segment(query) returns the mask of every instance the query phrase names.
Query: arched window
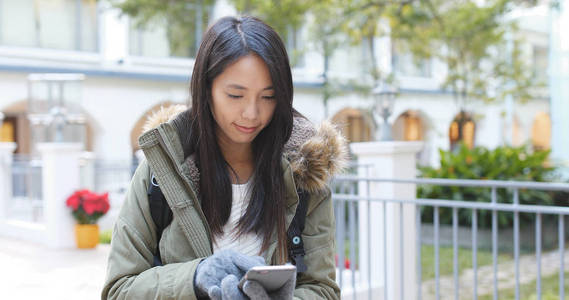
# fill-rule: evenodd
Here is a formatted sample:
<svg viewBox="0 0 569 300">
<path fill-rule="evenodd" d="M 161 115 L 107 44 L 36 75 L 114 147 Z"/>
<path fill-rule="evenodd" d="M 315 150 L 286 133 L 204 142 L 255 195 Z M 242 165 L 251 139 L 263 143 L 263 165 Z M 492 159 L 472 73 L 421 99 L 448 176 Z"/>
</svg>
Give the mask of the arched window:
<svg viewBox="0 0 569 300">
<path fill-rule="evenodd" d="M 473 119 L 469 113 L 462 111 L 455 117 L 451 123 L 449 130 L 449 137 L 451 150 L 455 149 L 461 142 L 465 143 L 469 148 L 474 148 L 475 127 L 475 123 Z"/>
<path fill-rule="evenodd" d="M 15 118 L 7 118 L 2 121 L 0 121 L 2 125 L 0 128 L 0 142 L 14 142 L 16 141 L 15 136 Z"/>
<path fill-rule="evenodd" d="M 409 141 L 420 141 L 424 139 L 424 126 L 423 121 L 421 117 L 417 111 L 409 110 L 401 114 L 395 121 L 393 125 L 393 136 L 394 140 Z"/>
<path fill-rule="evenodd" d="M 364 142 L 372 140 L 372 124 L 370 119 L 365 113 L 360 110 L 351 108 L 345 108 L 333 116 L 332 122 L 339 125 L 342 131 L 343 135 L 347 138 L 349 142 Z"/>
<path fill-rule="evenodd" d="M 548 114 L 543 112 L 539 112 L 536 116 L 533 123 L 532 130 L 532 144 L 535 150 L 545 150 L 550 149 L 551 143 L 551 120 Z"/>
</svg>

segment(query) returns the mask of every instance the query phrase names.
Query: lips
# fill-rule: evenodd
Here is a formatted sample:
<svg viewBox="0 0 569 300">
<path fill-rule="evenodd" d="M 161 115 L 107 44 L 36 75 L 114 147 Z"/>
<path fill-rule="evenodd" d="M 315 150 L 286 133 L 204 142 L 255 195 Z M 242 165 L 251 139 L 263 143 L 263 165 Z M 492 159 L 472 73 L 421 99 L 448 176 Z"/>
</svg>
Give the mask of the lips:
<svg viewBox="0 0 569 300">
<path fill-rule="evenodd" d="M 240 126 L 236 124 L 233 124 L 238 130 L 244 133 L 253 133 L 256 129 L 258 127 L 246 127 Z"/>
</svg>

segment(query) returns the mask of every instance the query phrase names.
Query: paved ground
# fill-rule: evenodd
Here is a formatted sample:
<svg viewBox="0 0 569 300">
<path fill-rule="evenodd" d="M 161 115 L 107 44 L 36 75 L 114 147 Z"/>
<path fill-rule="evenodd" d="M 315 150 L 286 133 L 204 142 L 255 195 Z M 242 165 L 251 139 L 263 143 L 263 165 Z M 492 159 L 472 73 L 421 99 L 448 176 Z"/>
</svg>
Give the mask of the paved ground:
<svg viewBox="0 0 569 300">
<path fill-rule="evenodd" d="M 41 245 L 8 238 L 0 237 L 0 279 L 3 299 L 74 299 L 99 299 L 106 271 L 106 262 L 109 250 L 109 245 L 100 245 L 92 250 L 69 249 L 65 250 L 54 250 Z"/>
</svg>

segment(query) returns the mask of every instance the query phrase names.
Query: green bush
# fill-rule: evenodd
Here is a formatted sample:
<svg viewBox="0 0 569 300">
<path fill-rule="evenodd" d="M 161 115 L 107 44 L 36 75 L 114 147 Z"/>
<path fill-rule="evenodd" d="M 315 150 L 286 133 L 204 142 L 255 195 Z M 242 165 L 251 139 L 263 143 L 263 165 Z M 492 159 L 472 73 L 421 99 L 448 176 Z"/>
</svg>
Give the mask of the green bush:
<svg viewBox="0 0 569 300">
<path fill-rule="evenodd" d="M 440 154 L 440 167 L 436 168 L 421 166 L 417 167 L 421 177 L 426 178 L 501 180 L 530 181 L 539 182 L 555 180 L 555 168 L 548 165 L 547 161 L 550 151 L 529 151 L 527 146 L 517 147 L 499 147 L 492 150 L 482 147 L 467 148 L 464 144 L 454 151 L 439 150 Z M 449 187 L 433 185 L 420 185 L 417 191 L 417 197 L 422 198 L 447 199 L 464 201 L 483 202 L 491 202 L 491 189 L 476 187 Z M 556 199 L 569 198 L 565 192 L 561 197 L 558 193 L 547 191 L 520 189 L 519 194 L 519 204 L 555 205 Z M 500 188 L 497 192 L 497 199 L 499 203 L 513 203 L 513 190 Z M 491 211 L 483 210 L 478 213 L 478 223 L 481 228 L 489 228 L 491 224 Z M 459 224 L 464 225 L 471 224 L 472 210 L 464 209 L 459 209 Z M 513 213 L 499 213 L 498 218 L 499 226 L 511 226 L 513 222 Z M 451 208 L 440 208 L 440 220 L 442 224 L 451 224 L 452 220 Z M 432 222 L 433 216 L 433 207 L 422 207 L 422 214 L 423 222 Z M 534 214 L 519 214 L 522 225 L 534 219 Z"/>
<path fill-rule="evenodd" d="M 112 236 L 112 230 L 103 230 L 105 231 L 101 231 L 99 237 L 99 242 L 102 244 L 110 244 Z"/>
</svg>

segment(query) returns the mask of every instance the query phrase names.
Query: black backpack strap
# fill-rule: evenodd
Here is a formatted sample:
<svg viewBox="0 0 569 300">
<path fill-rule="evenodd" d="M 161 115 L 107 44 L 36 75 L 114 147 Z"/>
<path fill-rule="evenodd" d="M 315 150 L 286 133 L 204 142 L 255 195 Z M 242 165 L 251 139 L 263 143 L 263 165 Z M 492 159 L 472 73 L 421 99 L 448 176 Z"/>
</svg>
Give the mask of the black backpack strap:
<svg viewBox="0 0 569 300">
<path fill-rule="evenodd" d="M 299 189 L 297 191 L 299 198 L 299 202 L 295 214 L 287 232 L 288 240 L 288 248 L 289 256 L 297 268 L 297 272 L 300 273 L 307 271 L 307 267 L 304 261 L 305 252 L 302 237 L 302 233 L 304 229 L 308 203 L 309 193 Z"/>
<path fill-rule="evenodd" d="M 153 174 L 152 174 L 150 183 L 148 189 L 147 193 L 149 201 L 150 210 L 152 218 L 156 226 L 157 240 L 157 244 L 153 262 L 154 266 L 162 266 L 159 244 L 163 231 L 171 222 L 173 218 L 173 214 Z"/>
</svg>

